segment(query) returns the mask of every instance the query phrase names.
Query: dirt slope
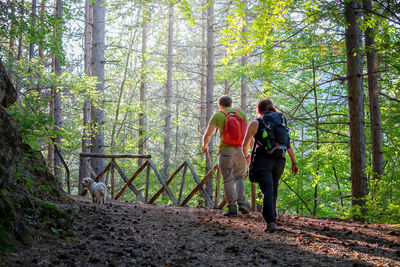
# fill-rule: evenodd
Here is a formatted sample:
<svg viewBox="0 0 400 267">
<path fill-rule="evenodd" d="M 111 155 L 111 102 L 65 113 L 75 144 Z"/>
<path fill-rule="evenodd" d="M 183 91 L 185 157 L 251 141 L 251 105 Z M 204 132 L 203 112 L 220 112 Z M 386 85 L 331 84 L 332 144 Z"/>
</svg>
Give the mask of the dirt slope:
<svg viewBox="0 0 400 267">
<path fill-rule="evenodd" d="M 103 206 L 91 203 L 87 198 L 75 197 L 80 207 L 80 212 L 73 225 L 76 236 L 66 236 L 58 232 L 58 238 L 44 234 L 34 248 L 24 248 L 18 253 L 9 253 L 0 265 L 9 266 L 172 266 L 400 266 L 400 230 L 387 226 L 371 225 L 365 226 L 356 223 L 285 215 L 278 218 L 280 230 L 272 234 L 263 232 L 264 225 L 260 213 L 253 213 L 232 218 L 227 218 L 222 215 L 222 211 L 215 210 L 111 201 Z"/>
</svg>

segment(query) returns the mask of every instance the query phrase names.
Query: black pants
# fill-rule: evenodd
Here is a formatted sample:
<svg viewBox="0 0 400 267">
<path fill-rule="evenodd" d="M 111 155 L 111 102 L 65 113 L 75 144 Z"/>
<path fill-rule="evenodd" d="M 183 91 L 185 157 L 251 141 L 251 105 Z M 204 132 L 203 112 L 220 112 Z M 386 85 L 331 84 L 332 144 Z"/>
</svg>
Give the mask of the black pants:
<svg viewBox="0 0 400 267">
<path fill-rule="evenodd" d="M 276 206 L 278 186 L 280 178 L 284 170 L 285 164 L 285 158 L 276 158 L 256 157 L 255 160 L 257 166 L 257 170 L 256 172 L 259 186 L 263 194 L 263 205 L 262 212 L 264 219 L 267 223 L 276 222 Z"/>
</svg>

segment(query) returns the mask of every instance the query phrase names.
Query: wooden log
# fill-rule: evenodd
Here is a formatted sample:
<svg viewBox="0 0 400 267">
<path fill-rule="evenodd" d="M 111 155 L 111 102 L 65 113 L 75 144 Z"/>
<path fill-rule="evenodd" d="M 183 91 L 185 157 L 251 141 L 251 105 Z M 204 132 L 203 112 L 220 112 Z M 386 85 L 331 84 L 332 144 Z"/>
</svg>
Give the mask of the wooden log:
<svg viewBox="0 0 400 267">
<path fill-rule="evenodd" d="M 111 198 L 114 199 L 115 193 L 115 186 L 114 171 L 115 170 L 114 163 L 114 159 L 111 159 L 112 164 L 111 167 L 111 172 L 110 170 L 111 174 Z"/>
<path fill-rule="evenodd" d="M 90 165 L 91 164 L 87 161 L 89 160 L 87 160 L 82 157 L 83 158 L 83 162 L 86 166 L 86 169 L 87 167 L 92 177 L 96 177 L 96 174 Z M 85 178 L 87 177 L 82 177 Z"/>
<path fill-rule="evenodd" d="M 148 159 L 148 163 L 154 171 L 160 183 L 161 183 L 165 190 L 167 194 L 170 198 L 174 205 L 177 205 L 177 203 L 176 199 L 169 188 L 168 187 L 165 182 L 158 170 L 154 164 L 151 160 L 152 159 Z"/>
<path fill-rule="evenodd" d="M 178 206 L 181 201 L 184 187 L 185 183 L 185 181 L 187 170 L 187 164 L 185 164 L 182 176 L 182 178 L 181 182 L 179 195 L 178 200 Z"/>
<path fill-rule="evenodd" d="M 214 208 L 217 208 L 219 200 L 220 183 L 220 172 L 218 168 L 217 170 L 216 186 L 215 191 L 214 204 Z"/>
<path fill-rule="evenodd" d="M 194 169 L 192 165 L 189 161 L 185 161 L 187 162 L 187 165 L 192 174 L 193 177 L 196 183 L 199 185 L 201 182 L 198 175 Z M 208 193 L 202 186 L 201 188 L 202 192 L 206 200 L 207 205 L 208 207 L 212 207 L 213 203 L 212 198 Z M 218 165 L 216 164 L 211 171 L 216 170 L 214 169 L 218 168 Z"/>
<path fill-rule="evenodd" d="M 221 202 L 218 207 L 218 209 L 223 209 L 227 202 L 225 196 L 224 198 Z"/>
<path fill-rule="evenodd" d="M 95 182 L 98 182 L 101 177 L 111 168 L 112 164 L 111 160 L 110 162 L 102 172 L 97 175 L 94 179 Z"/>
<path fill-rule="evenodd" d="M 215 170 L 219 167 L 218 166 L 217 163 L 209 172 L 205 177 L 195 188 L 186 198 L 180 205 L 181 206 L 185 206 L 191 199 L 204 185 L 213 175 Z M 211 200 L 211 204 L 212 206 L 212 202 Z"/>
<path fill-rule="evenodd" d="M 141 202 L 145 202 L 140 191 L 132 184 L 131 184 L 133 181 L 144 168 L 146 167 L 147 161 L 135 172 L 135 174 L 128 180 L 126 176 L 122 170 L 116 162 L 112 162 L 119 173 L 121 177 L 126 183 L 119 193 L 117 195 L 115 198 L 116 200 L 120 198 L 126 189 L 127 188 L 129 187 L 134 193 Z"/>
<path fill-rule="evenodd" d="M 151 165 L 147 164 L 146 173 L 146 180 L 145 195 L 145 201 L 147 204 L 148 198 L 149 189 L 150 181 L 150 166 Z"/>
<path fill-rule="evenodd" d="M 151 155 L 135 155 L 123 154 L 109 155 L 105 154 L 89 153 L 80 153 L 80 156 L 85 157 L 105 158 L 132 158 L 136 159 L 139 158 L 143 158 L 150 159 L 151 157 Z"/>
<path fill-rule="evenodd" d="M 185 162 L 178 167 L 178 168 L 170 177 L 166 182 L 167 187 L 179 172 L 185 165 Z M 157 200 L 160 195 L 165 191 L 165 188 L 162 186 L 160 189 L 153 197 L 148 203 L 152 204 L 153 203 Z"/>
</svg>

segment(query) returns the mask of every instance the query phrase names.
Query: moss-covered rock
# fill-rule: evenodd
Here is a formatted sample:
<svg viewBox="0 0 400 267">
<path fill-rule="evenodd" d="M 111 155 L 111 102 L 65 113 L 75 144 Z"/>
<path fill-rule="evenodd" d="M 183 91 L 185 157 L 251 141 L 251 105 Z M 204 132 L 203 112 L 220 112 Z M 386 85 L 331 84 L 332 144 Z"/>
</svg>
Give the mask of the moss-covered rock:
<svg viewBox="0 0 400 267">
<path fill-rule="evenodd" d="M 13 206 L 8 199 L 4 190 L 1 190 L 0 193 L 0 251 L 5 251 L 9 250 L 13 251 L 15 250 L 14 239 L 14 223 L 16 216 Z"/>
</svg>

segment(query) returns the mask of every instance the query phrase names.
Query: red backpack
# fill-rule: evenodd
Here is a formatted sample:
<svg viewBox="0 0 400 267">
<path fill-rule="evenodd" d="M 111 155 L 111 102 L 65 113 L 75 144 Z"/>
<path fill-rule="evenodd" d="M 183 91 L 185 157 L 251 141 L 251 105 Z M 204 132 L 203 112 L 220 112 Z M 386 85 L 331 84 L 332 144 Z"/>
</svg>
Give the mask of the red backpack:
<svg viewBox="0 0 400 267">
<path fill-rule="evenodd" d="M 247 125 L 246 121 L 241 117 L 238 115 L 238 111 L 237 108 L 234 112 L 230 112 L 228 113 L 225 111 L 220 111 L 226 115 L 225 122 L 225 126 L 224 131 L 222 135 L 222 138 L 224 142 L 232 146 L 241 146 L 243 140 L 245 136 Z"/>
</svg>

